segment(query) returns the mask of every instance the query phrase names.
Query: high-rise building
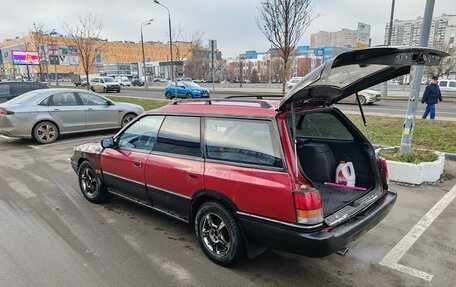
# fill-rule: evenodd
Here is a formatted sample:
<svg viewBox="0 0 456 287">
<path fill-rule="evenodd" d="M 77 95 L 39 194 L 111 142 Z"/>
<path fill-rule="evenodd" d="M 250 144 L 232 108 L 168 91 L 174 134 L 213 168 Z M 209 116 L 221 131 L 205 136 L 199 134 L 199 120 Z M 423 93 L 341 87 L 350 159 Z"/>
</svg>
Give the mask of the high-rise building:
<svg viewBox="0 0 456 287">
<path fill-rule="evenodd" d="M 311 34 L 311 47 L 315 48 L 333 46 L 347 48 L 354 48 L 356 44 L 358 30 L 352 30 L 344 28 L 342 30 L 334 32 L 320 31 L 321 32 Z"/>
<path fill-rule="evenodd" d="M 454 48 L 454 42 L 456 34 L 456 15 L 452 15 L 442 14 L 441 16 L 433 17 L 431 25 L 429 40 L 428 45 L 429 47 L 441 49 L 448 48 Z M 396 46 L 405 45 L 414 46 L 418 46 L 421 32 L 421 27 L 423 20 L 421 16 L 413 20 L 394 20 L 393 25 L 391 39 L 391 45 Z M 386 23 L 385 28 L 385 33 L 384 42 L 386 45 L 389 31 L 389 23 Z"/>
</svg>

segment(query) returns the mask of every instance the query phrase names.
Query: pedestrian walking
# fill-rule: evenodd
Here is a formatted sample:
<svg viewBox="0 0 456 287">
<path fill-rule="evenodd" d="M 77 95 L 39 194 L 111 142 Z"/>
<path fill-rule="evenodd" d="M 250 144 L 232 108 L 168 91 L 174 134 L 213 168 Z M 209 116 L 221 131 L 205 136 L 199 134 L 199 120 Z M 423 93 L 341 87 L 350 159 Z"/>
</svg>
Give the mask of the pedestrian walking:
<svg viewBox="0 0 456 287">
<path fill-rule="evenodd" d="M 430 119 L 434 121 L 435 115 L 435 105 L 440 101 L 441 103 L 442 99 L 441 92 L 439 87 L 437 83 L 438 78 L 436 77 L 432 77 L 430 84 L 426 86 L 421 102 L 424 103 L 422 104 L 426 103 L 426 108 L 422 116 L 422 119 L 426 119 L 428 115 L 429 113 L 430 115 Z"/>
</svg>

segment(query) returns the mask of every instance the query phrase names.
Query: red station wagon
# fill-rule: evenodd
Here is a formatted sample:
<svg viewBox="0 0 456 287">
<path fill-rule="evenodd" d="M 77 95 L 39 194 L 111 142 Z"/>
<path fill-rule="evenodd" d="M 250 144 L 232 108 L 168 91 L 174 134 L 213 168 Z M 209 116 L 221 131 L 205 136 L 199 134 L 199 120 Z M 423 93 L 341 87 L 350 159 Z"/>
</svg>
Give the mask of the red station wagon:
<svg viewBox="0 0 456 287">
<path fill-rule="evenodd" d="M 390 211 L 396 201 L 396 192 L 388 190 L 386 165 L 384 160 L 376 156 L 372 145 L 347 117 L 332 104 L 343 98 L 382 82 L 410 72 L 411 65 L 437 65 L 446 54 L 433 49 L 402 47 L 380 47 L 346 52 L 325 63 L 302 79 L 284 98 L 277 100 L 236 98 L 178 101 L 140 116 L 113 137 L 75 147 L 71 161 L 73 169 L 77 172 L 82 193 L 91 202 L 100 203 L 113 194 L 186 222 L 194 224 L 196 235 L 205 254 L 213 261 L 222 265 L 232 264 L 246 255 L 251 259 L 269 247 L 312 257 L 327 256 L 343 248 L 379 223 Z M 334 186 L 336 165 L 342 160 L 352 162 L 356 173 L 356 186 L 363 190 Z"/>
</svg>

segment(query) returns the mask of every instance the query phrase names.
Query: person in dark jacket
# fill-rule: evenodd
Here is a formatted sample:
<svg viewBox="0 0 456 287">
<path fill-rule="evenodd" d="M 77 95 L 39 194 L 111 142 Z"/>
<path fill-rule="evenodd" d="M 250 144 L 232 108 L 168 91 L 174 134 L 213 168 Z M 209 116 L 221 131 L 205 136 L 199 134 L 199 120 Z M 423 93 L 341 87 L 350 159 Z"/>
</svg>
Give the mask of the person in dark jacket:
<svg viewBox="0 0 456 287">
<path fill-rule="evenodd" d="M 427 105 L 425 110 L 422 116 L 422 119 L 426 119 L 428 115 L 429 113 L 430 115 L 430 119 L 434 121 L 435 115 L 435 106 L 438 102 L 439 100 L 441 103 L 442 99 L 441 92 L 439 87 L 437 83 L 438 78 L 437 77 L 433 77 L 430 82 L 430 84 L 426 86 L 421 102 L 426 104 Z"/>
</svg>

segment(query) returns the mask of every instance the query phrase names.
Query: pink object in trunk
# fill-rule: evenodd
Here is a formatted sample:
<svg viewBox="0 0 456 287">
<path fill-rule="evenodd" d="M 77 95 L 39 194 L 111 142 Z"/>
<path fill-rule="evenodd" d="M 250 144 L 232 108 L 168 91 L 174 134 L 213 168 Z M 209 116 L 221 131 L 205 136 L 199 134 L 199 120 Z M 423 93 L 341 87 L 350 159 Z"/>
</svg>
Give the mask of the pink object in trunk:
<svg viewBox="0 0 456 287">
<path fill-rule="evenodd" d="M 326 182 L 323 184 L 330 186 L 336 187 L 340 187 L 350 189 L 362 191 L 366 191 L 367 189 L 362 187 L 348 186 L 342 184 L 330 183 Z"/>
</svg>

